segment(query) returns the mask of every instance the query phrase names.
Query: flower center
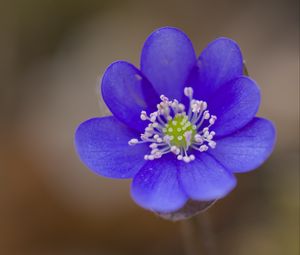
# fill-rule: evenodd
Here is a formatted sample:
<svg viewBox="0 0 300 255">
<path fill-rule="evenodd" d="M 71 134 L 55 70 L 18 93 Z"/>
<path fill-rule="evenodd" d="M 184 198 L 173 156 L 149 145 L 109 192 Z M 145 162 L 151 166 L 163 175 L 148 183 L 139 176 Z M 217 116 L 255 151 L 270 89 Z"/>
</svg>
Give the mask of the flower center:
<svg viewBox="0 0 300 255">
<path fill-rule="evenodd" d="M 157 110 L 148 116 L 146 112 L 142 111 L 140 116 L 142 120 L 150 122 L 146 128 L 144 133 L 140 135 L 140 140 L 134 138 L 129 141 L 129 145 L 133 145 L 141 143 L 150 143 L 151 153 L 144 156 L 145 160 L 152 160 L 157 159 L 170 152 L 176 155 L 178 160 L 182 160 L 187 163 L 195 159 L 195 155 L 191 151 L 196 150 L 202 152 L 206 151 L 210 148 L 215 148 L 216 142 L 212 140 L 216 132 L 210 131 L 210 127 L 214 124 L 217 117 L 209 113 L 206 102 L 193 99 L 193 89 L 190 87 L 186 87 L 183 94 L 189 98 L 189 105 L 188 112 L 185 111 L 185 106 L 176 100 L 169 100 L 166 96 L 162 95 L 160 97 L 161 101 L 157 106 Z"/>
<path fill-rule="evenodd" d="M 169 120 L 165 127 L 163 131 L 166 136 L 170 136 L 171 139 L 170 142 L 171 145 L 179 147 L 187 147 L 188 145 L 185 137 L 189 133 L 193 138 L 196 133 L 195 128 L 196 130 L 196 126 L 191 123 L 188 119 L 188 117 L 184 114 L 177 114 L 173 119 Z"/>
</svg>

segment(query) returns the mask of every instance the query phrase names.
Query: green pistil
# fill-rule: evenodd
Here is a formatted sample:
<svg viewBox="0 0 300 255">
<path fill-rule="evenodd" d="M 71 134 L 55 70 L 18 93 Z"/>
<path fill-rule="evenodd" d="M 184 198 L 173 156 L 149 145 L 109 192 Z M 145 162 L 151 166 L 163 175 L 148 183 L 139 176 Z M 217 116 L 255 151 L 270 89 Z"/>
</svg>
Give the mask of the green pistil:
<svg viewBox="0 0 300 255">
<path fill-rule="evenodd" d="M 164 134 L 174 138 L 170 141 L 171 145 L 174 145 L 178 147 L 186 147 L 187 145 L 186 139 L 185 137 L 185 133 L 190 131 L 191 133 L 192 140 L 196 133 L 196 126 L 195 126 L 189 121 L 187 116 L 183 114 L 177 114 L 173 119 L 169 120 L 164 129 Z"/>
</svg>

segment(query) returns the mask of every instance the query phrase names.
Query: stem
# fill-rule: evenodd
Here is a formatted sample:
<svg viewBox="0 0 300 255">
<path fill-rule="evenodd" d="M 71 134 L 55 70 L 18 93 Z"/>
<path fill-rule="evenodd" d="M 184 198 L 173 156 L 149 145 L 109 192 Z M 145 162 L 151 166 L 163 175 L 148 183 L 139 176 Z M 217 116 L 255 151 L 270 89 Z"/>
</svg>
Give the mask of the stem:
<svg viewBox="0 0 300 255">
<path fill-rule="evenodd" d="M 196 238 L 195 230 L 194 217 L 191 219 L 185 220 L 181 222 L 181 229 L 183 241 L 184 250 L 184 254 L 187 255 L 200 255 L 199 248 L 200 250 L 199 245 Z"/>
<path fill-rule="evenodd" d="M 206 212 L 196 216 L 192 217 L 191 219 L 187 220 L 181 222 L 181 229 L 183 240 L 185 255 L 216 255 L 216 249 L 215 242 L 211 226 L 210 218 L 207 212 Z"/>
<path fill-rule="evenodd" d="M 212 223 L 210 215 L 206 212 L 207 213 L 203 213 L 198 219 L 198 225 L 201 231 L 201 235 L 203 239 L 202 244 L 203 244 L 203 248 L 205 252 L 204 254 L 211 255 L 216 255 L 217 253 L 216 241 L 215 238 L 213 230 Z"/>
</svg>

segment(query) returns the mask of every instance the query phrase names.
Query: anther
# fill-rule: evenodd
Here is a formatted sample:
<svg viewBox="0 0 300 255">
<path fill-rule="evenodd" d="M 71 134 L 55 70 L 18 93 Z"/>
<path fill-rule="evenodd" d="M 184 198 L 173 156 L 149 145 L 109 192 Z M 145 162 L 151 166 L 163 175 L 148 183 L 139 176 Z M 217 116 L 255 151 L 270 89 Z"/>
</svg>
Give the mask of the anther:
<svg viewBox="0 0 300 255">
<path fill-rule="evenodd" d="M 188 156 L 184 156 L 183 158 L 184 162 L 189 163 L 190 162 L 190 158 Z"/>
<path fill-rule="evenodd" d="M 142 111 L 140 116 L 141 120 L 147 120 L 148 118 L 147 113 L 144 111 Z"/>
<path fill-rule="evenodd" d="M 209 118 L 209 122 L 212 126 L 215 122 L 215 120 L 218 118 L 214 115 L 211 115 L 210 120 Z"/>
<path fill-rule="evenodd" d="M 148 146 L 152 149 L 153 149 L 158 147 L 159 146 L 155 143 L 153 143 Z"/>
<path fill-rule="evenodd" d="M 190 87 L 185 87 L 184 90 L 184 95 L 190 98 L 192 98 L 193 94 L 193 89 Z"/>
<path fill-rule="evenodd" d="M 128 144 L 131 145 L 135 145 L 139 142 L 138 139 L 132 138 L 134 139 L 129 140 Z"/>
</svg>

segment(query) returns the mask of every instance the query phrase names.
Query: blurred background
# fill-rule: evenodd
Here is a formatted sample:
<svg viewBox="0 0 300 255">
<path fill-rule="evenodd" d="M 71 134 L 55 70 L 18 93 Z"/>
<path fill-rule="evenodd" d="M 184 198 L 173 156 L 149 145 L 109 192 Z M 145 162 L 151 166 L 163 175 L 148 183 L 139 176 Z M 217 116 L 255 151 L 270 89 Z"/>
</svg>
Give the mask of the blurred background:
<svg viewBox="0 0 300 255">
<path fill-rule="evenodd" d="M 299 3 L 295 0 L 254 0 L 250 1 L 182 0 L 151 1 L 127 0 L 120 1 L 112 0 L 25 0 L 0 0 L 0 7 L 0 161 L 0 255 L 88 255 L 92 254 L 109 255 L 138 254 L 179 255 L 184 254 L 180 224 L 166 221 L 136 206 L 129 196 L 129 181 L 107 179 L 96 176 L 81 163 L 74 152 L 73 141 L 74 130 L 79 123 L 91 117 L 110 114 L 98 93 L 98 85 L 105 68 L 112 62 L 119 59 L 127 60 L 138 66 L 141 48 L 145 39 L 154 29 L 164 26 L 174 26 L 182 29 L 189 35 L 198 53 L 212 40 L 220 36 L 226 36 L 234 39 L 240 44 L 251 76 L 260 84 L 262 91 L 262 103 L 259 114 L 273 120 L 277 127 L 278 137 L 275 151 L 266 163 L 256 171 L 238 176 L 238 186 L 230 195 L 217 203 L 207 212 L 212 220 L 212 227 L 219 254 L 232 255 L 267 255 L 298 254 L 299 250 L 299 33 Z"/>
</svg>

